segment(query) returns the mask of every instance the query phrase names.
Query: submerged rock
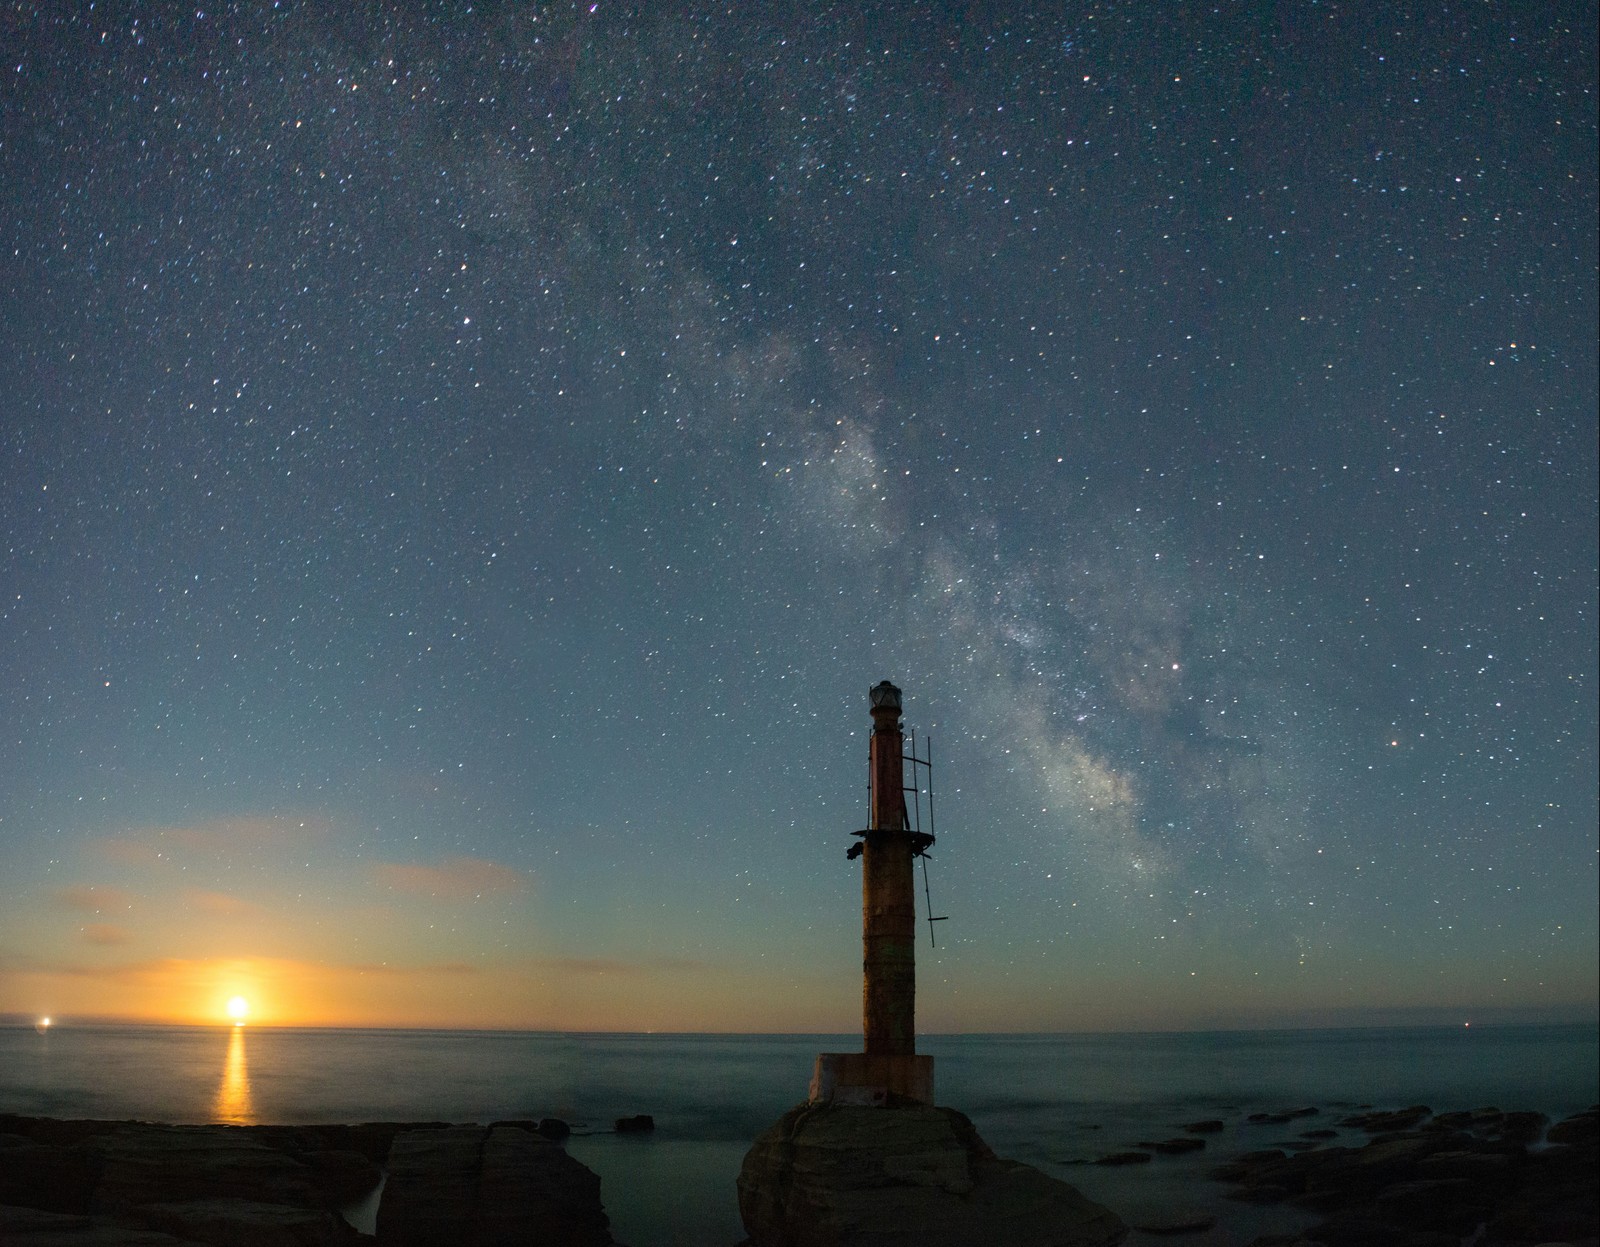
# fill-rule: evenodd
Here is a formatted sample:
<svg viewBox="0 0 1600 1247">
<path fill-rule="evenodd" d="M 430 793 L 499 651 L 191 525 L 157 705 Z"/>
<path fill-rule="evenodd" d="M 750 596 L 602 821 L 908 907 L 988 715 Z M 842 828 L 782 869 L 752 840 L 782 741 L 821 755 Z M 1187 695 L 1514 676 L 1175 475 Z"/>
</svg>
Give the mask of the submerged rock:
<svg viewBox="0 0 1600 1247">
<path fill-rule="evenodd" d="M 998 1158 L 980 1138 L 969 1119 L 955 1110 L 917 1104 L 884 1108 L 804 1104 L 790 1111 L 756 1141 L 746 1156 L 738 1181 L 740 1211 L 753 1247 L 912 1247 L 962 1247 L 979 1242 L 996 1247 L 1113 1247 L 1127 1230 L 1117 1215 L 1087 1199 L 1074 1188 L 1023 1164 Z"/>
<path fill-rule="evenodd" d="M 1423 1105 L 1414 1105 L 1397 1110 L 1368 1112 L 1347 1117 L 1339 1121 L 1340 1126 L 1360 1129 L 1372 1134 L 1411 1129 L 1431 1115 L 1431 1109 Z"/>
<path fill-rule="evenodd" d="M 1161 1155 L 1178 1155 L 1204 1149 L 1206 1145 L 1203 1139 L 1188 1137 L 1177 1137 L 1164 1140 L 1142 1141 L 1135 1145 L 1140 1148 L 1149 1150 Z"/>
</svg>

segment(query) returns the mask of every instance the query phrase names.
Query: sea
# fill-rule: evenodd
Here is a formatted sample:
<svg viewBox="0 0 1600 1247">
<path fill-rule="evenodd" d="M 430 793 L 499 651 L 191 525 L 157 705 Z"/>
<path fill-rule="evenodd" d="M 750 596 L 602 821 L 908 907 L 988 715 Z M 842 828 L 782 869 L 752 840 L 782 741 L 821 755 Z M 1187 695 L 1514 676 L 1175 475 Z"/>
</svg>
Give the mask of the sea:
<svg viewBox="0 0 1600 1247">
<path fill-rule="evenodd" d="M 574 1126 L 567 1150 L 599 1174 L 614 1235 L 630 1247 L 731 1247 L 743 1237 L 734 1183 L 749 1143 L 804 1096 L 816 1053 L 857 1050 L 860 1036 L 605 1034 L 61 1025 L 0 1027 L 0 1111 L 43 1116 L 199 1123 L 328 1123 L 397 1120 L 472 1122 L 559 1117 Z M 1286 1143 L 1307 1147 L 1309 1129 L 1336 1130 L 1327 1143 L 1358 1143 L 1365 1137 L 1337 1121 L 1360 1109 L 1425 1104 L 1439 1112 L 1482 1107 L 1540 1110 L 1556 1120 L 1600 1102 L 1600 1027 L 1587 1024 L 1133 1034 L 921 1036 L 918 1049 L 935 1057 L 937 1101 L 966 1112 L 993 1150 L 1062 1178 L 1130 1220 L 1198 1212 L 1216 1217 L 1217 1225 L 1194 1242 L 1220 1247 L 1308 1225 L 1310 1216 L 1291 1208 L 1231 1203 L 1205 1173 L 1230 1155 Z M 1093 1163 L 1140 1142 L 1170 1138 L 1199 1118 L 1226 1122 L 1201 1151 L 1125 1168 Z M 647 1135 L 614 1133 L 615 1118 L 651 1114 L 657 1128 Z M 346 1215 L 369 1232 L 382 1191 Z M 1286 1123 L 1250 1123 L 1249 1114 L 1316 1109 Z"/>
</svg>

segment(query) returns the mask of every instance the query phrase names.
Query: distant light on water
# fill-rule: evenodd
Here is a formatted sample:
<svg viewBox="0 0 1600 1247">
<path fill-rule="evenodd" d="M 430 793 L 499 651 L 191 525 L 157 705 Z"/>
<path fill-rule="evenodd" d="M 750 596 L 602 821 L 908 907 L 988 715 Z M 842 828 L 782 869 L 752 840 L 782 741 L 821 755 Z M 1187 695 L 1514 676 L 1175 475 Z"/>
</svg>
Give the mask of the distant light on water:
<svg viewBox="0 0 1600 1247">
<path fill-rule="evenodd" d="M 42 1016 L 36 1023 L 35 1029 L 41 1034 L 46 1034 L 53 1023 L 53 1019 L 49 1016 Z"/>
</svg>

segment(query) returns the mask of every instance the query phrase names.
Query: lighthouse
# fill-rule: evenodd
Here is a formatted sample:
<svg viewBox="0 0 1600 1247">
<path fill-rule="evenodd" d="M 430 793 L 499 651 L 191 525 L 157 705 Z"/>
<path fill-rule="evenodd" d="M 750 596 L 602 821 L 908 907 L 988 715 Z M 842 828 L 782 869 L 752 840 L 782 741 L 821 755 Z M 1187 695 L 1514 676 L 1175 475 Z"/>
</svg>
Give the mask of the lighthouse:
<svg viewBox="0 0 1600 1247">
<path fill-rule="evenodd" d="M 1128 1229 L 1112 1212 L 1088 1200 L 1078 1190 L 1022 1163 L 996 1157 L 964 1113 L 934 1104 L 933 1057 L 915 1053 L 914 862 L 934 843 L 930 748 L 918 755 L 917 733 L 902 733 L 900 690 L 885 680 L 870 690 L 869 817 L 846 856 L 862 861 L 863 1051 L 817 1055 L 808 1100 L 791 1108 L 753 1142 L 742 1163 L 737 1185 L 741 1217 L 752 1247 L 856 1247 L 868 1243 L 984 1244 L 988 1247 L 1119 1247 Z M 921 831 L 924 793 L 928 831 Z"/>
<path fill-rule="evenodd" d="M 901 690 L 885 679 L 869 691 L 872 726 L 869 748 L 869 823 L 847 855 L 862 860 L 863 1052 L 818 1054 L 810 1088 L 810 1101 L 859 1104 L 933 1101 L 933 1057 L 915 1054 L 915 903 L 913 861 L 933 844 L 934 836 L 911 827 L 907 814 Z"/>
</svg>

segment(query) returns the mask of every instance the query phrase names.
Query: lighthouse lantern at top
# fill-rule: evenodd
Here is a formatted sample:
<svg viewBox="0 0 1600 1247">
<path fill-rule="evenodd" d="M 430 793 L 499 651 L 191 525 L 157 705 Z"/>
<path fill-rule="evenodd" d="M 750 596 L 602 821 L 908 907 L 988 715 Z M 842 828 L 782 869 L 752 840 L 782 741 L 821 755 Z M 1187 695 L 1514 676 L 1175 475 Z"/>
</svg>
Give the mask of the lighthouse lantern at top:
<svg viewBox="0 0 1600 1247">
<path fill-rule="evenodd" d="M 891 711 L 898 715 L 902 709 L 901 690 L 886 679 L 872 687 L 869 694 L 871 707 L 874 712 Z"/>
</svg>

